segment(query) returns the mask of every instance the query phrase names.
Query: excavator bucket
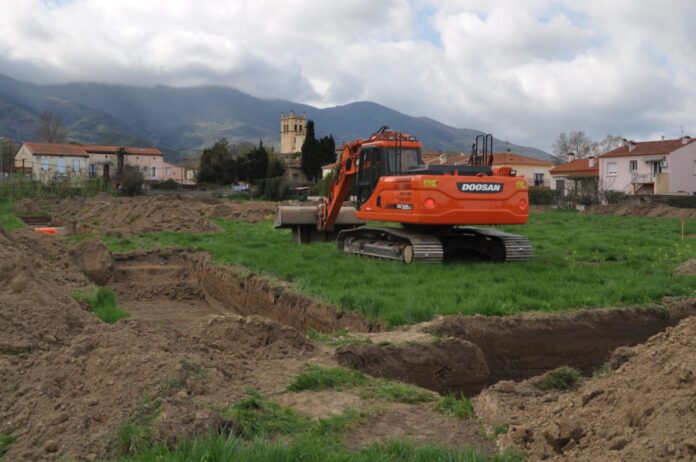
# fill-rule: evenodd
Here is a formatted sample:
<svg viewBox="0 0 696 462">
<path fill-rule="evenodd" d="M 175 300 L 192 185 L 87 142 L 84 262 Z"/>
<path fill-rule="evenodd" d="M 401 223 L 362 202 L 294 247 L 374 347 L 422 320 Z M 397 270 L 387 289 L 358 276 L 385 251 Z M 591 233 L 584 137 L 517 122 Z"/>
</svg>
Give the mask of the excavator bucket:
<svg viewBox="0 0 696 462">
<path fill-rule="evenodd" d="M 346 229 L 351 229 L 365 224 L 365 222 L 357 219 L 355 208 L 346 206 L 341 208 L 333 230 L 329 231 L 321 230 L 319 224 L 320 210 L 320 206 L 277 206 L 274 221 L 274 228 L 291 228 L 293 239 L 300 244 L 304 244 L 312 242 L 327 241 L 335 240 L 339 231 Z"/>
</svg>

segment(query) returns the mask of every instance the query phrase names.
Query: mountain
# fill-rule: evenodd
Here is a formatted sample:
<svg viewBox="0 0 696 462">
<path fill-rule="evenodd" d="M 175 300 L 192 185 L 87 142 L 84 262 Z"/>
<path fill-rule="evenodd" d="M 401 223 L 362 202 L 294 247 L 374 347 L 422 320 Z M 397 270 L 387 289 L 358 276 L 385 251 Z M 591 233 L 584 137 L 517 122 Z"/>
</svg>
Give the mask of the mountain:
<svg viewBox="0 0 696 462">
<path fill-rule="evenodd" d="M 60 114 L 72 140 L 87 143 L 154 145 L 162 149 L 170 160 L 176 161 L 182 153 L 205 148 L 224 135 L 232 142 L 262 140 L 267 144 L 279 146 L 280 112 L 306 112 L 307 117 L 315 121 L 318 137 L 331 133 L 338 143 L 367 136 L 384 125 L 418 136 L 426 149 L 447 152 L 469 150 L 476 136 L 484 133 L 477 130 L 451 127 L 426 117 L 413 117 L 372 102 L 359 102 L 323 109 L 284 100 L 264 100 L 227 87 L 205 87 L 175 88 L 163 86 L 143 87 L 89 83 L 74 83 L 58 85 L 39 85 L 21 82 L 0 74 L 0 136 L 8 136 L 20 141 L 33 139 L 39 114 L 46 110 Z M 510 144 L 510 150 L 546 160 L 548 154 L 538 149 Z M 494 151 L 507 150 L 506 142 L 495 139 Z"/>
</svg>

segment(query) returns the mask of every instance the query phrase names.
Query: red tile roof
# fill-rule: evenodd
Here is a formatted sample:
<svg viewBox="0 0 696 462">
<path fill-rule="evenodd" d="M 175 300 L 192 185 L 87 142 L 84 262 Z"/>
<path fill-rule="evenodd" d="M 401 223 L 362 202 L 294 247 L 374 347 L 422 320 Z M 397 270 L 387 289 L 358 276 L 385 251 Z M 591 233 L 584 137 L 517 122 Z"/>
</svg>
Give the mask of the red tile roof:
<svg viewBox="0 0 696 462">
<path fill-rule="evenodd" d="M 685 145 L 680 137 L 680 139 L 663 140 L 658 141 L 634 142 L 635 147 L 633 150 L 629 150 L 625 145 L 612 150 L 599 156 L 603 158 L 655 155 L 666 155 L 684 146 Z M 688 138 L 686 144 L 689 144 L 696 141 L 696 139 Z"/>
<path fill-rule="evenodd" d="M 514 153 L 493 153 L 493 165 L 528 165 L 545 166 L 550 167 L 553 165 L 551 162 L 545 161 L 535 158 L 529 157 Z"/>
<path fill-rule="evenodd" d="M 595 166 L 590 168 L 590 159 L 579 159 L 574 161 L 557 166 L 550 170 L 550 175 L 567 176 L 599 176 L 599 170 L 598 161 L 595 161 Z"/>
<path fill-rule="evenodd" d="M 115 154 L 121 146 L 95 145 L 88 145 L 84 146 L 85 150 L 89 153 L 108 154 Z M 162 152 L 156 148 L 146 148 L 130 147 L 126 147 L 127 154 L 130 155 L 157 156 L 162 156 Z"/>
<path fill-rule="evenodd" d="M 85 151 L 83 146 L 74 144 L 57 144 L 33 142 L 25 142 L 24 144 L 33 155 L 50 156 L 64 156 L 83 157 L 87 157 L 90 155 Z"/>
</svg>

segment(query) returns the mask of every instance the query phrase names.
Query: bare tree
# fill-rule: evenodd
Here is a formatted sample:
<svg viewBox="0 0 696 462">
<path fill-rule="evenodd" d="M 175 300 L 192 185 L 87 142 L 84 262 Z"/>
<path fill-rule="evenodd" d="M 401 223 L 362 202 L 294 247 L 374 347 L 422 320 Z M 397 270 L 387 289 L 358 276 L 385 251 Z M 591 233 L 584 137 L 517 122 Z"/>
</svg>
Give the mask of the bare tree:
<svg viewBox="0 0 696 462">
<path fill-rule="evenodd" d="M 569 133 L 562 132 L 557 140 L 553 143 L 553 163 L 560 164 L 565 162 L 568 153 L 573 153 L 576 159 L 587 157 L 594 154 L 597 148 L 597 144 L 582 131 L 572 131 Z"/>
<path fill-rule="evenodd" d="M 607 134 L 604 139 L 598 142 L 597 145 L 596 155 L 600 155 L 610 151 L 616 148 L 622 146 L 624 137 L 620 136 L 616 136 L 609 134 Z"/>
<path fill-rule="evenodd" d="M 67 136 L 67 130 L 64 129 L 62 123 L 62 118 L 59 114 L 55 114 L 49 111 L 45 111 L 40 114 L 36 133 L 41 139 L 49 143 L 59 143 L 64 142 Z"/>
</svg>

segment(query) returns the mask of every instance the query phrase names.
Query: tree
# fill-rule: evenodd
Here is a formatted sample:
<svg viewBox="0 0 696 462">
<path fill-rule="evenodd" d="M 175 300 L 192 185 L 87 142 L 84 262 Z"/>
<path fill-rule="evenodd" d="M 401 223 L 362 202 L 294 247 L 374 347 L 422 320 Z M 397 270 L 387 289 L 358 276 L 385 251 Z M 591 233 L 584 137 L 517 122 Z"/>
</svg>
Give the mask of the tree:
<svg viewBox="0 0 696 462">
<path fill-rule="evenodd" d="M 0 147 L 0 163 L 1 171 L 6 172 L 11 172 L 13 168 L 14 161 L 14 157 L 16 153 L 16 149 L 14 144 L 11 139 L 6 138 L 1 140 Z"/>
<path fill-rule="evenodd" d="M 239 173 L 239 164 L 232 155 L 228 141 L 224 138 L 220 138 L 213 146 L 204 150 L 201 156 L 198 177 L 198 181 L 204 183 L 212 183 L 226 185 L 233 183 L 236 180 Z"/>
<path fill-rule="evenodd" d="M 59 143 L 64 142 L 67 136 L 67 130 L 64 129 L 62 123 L 62 118 L 59 114 L 55 114 L 49 111 L 45 111 L 40 114 L 36 132 L 40 139 L 49 143 Z"/>
<path fill-rule="evenodd" d="M 553 145 L 553 160 L 555 164 L 560 164 L 566 162 L 566 157 L 569 153 L 573 153 L 576 159 L 584 158 L 594 154 L 597 148 L 596 143 L 592 140 L 582 131 L 572 131 L 568 134 L 562 132 L 559 137 Z"/>
<path fill-rule="evenodd" d="M 120 179 L 123 177 L 125 164 L 125 158 L 127 154 L 127 150 L 124 146 L 120 146 L 116 152 L 117 160 L 117 170 L 115 179 L 116 181 L 116 186 L 119 187 L 120 185 Z"/>
<path fill-rule="evenodd" d="M 328 136 L 324 137 L 319 140 L 319 171 L 318 173 L 321 177 L 321 168 L 322 166 L 336 162 L 336 158 L 335 149 L 336 149 L 335 142 L 331 134 Z"/>
<path fill-rule="evenodd" d="M 269 164 L 268 154 L 265 149 L 261 140 L 260 140 L 258 146 L 253 149 L 243 157 L 243 178 L 253 183 L 266 178 L 268 174 Z"/>
<path fill-rule="evenodd" d="M 118 177 L 117 181 L 123 194 L 129 196 L 133 196 L 141 194 L 144 180 L 140 169 L 135 166 L 127 165 L 123 169 L 121 174 Z"/>
<path fill-rule="evenodd" d="M 560 133 L 559 137 L 553 145 L 553 162 L 558 165 L 566 162 L 568 153 L 573 153 L 576 159 L 585 158 L 591 156 L 597 156 L 609 151 L 621 145 L 623 141 L 622 137 L 608 134 L 605 138 L 598 142 L 594 141 L 590 138 L 582 131 L 571 131 L 568 135 L 564 132 Z"/>
<path fill-rule="evenodd" d="M 312 181 L 320 175 L 320 171 L 321 163 L 319 158 L 320 154 L 320 146 L 315 136 L 314 120 L 308 120 L 306 134 L 301 150 L 301 166 L 302 170 L 310 181 Z"/>
</svg>

